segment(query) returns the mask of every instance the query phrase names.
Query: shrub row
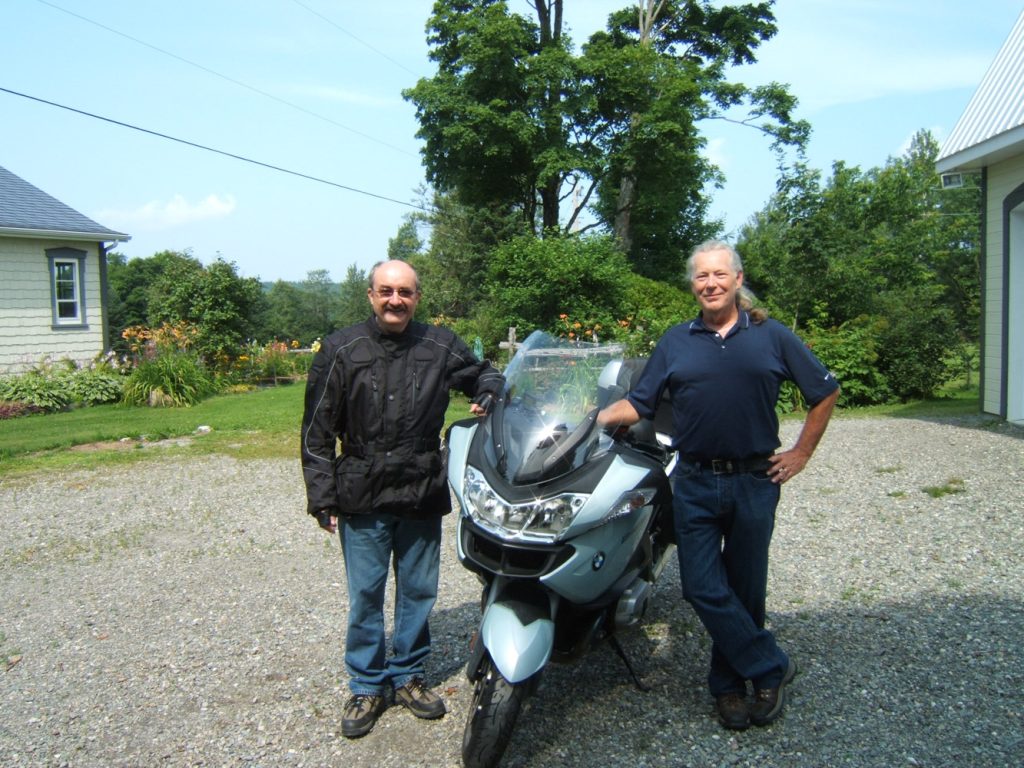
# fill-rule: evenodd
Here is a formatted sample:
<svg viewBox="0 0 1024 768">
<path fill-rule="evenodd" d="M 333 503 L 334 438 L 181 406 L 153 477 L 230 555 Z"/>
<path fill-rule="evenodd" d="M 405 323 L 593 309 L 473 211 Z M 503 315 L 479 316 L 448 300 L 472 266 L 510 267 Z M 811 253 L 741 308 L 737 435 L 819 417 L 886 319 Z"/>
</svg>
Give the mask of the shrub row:
<svg viewBox="0 0 1024 768">
<path fill-rule="evenodd" d="M 153 349 L 149 353 L 121 361 L 109 356 L 81 368 L 71 360 L 56 362 L 45 360 L 24 373 L 0 377 L 0 420 L 36 413 L 54 412 L 76 407 L 122 402 L 127 404 L 160 407 L 190 406 L 219 391 L 229 388 L 289 380 L 305 374 L 310 364 L 311 354 L 291 352 L 283 343 L 275 342 L 264 346 L 252 344 L 229 365 L 212 370 L 193 352 L 168 346 Z"/>
</svg>

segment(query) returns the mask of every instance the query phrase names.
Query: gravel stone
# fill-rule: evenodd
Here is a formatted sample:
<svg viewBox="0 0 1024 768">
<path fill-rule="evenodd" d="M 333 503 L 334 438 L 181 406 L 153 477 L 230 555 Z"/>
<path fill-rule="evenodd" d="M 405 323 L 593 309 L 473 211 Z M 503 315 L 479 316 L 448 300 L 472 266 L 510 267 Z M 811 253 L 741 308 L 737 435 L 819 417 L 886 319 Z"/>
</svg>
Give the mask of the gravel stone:
<svg viewBox="0 0 1024 768">
<path fill-rule="evenodd" d="M 479 584 L 455 559 L 453 514 L 446 518 L 440 595 L 432 623 L 434 650 L 428 662 L 428 682 L 444 697 L 450 713 L 439 721 L 421 721 L 397 705 L 388 709 L 369 736 L 351 742 L 340 734 L 341 709 L 348 690 L 342 650 L 346 597 L 339 543 L 307 517 L 298 460 L 240 461 L 228 456 L 177 459 L 155 453 L 147 463 L 0 481 L 0 766 L 336 766 L 386 768 L 457 766 L 471 691 L 463 670 L 478 613 Z M 887 768 L 1024 765 L 1024 429 L 978 417 L 947 421 L 835 418 L 808 469 L 784 487 L 772 550 L 768 617 L 779 641 L 800 665 L 781 721 L 735 734 L 718 727 L 705 682 L 709 639 L 681 595 L 675 562 L 665 569 L 644 624 L 620 636 L 652 692 L 639 691 L 607 643 L 576 664 L 549 667 L 538 693 L 528 701 L 502 765 L 508 768 L 564 766 Z M 783 444 L 793 444 L 799 424 L 783 425 Z"/>
</svg>

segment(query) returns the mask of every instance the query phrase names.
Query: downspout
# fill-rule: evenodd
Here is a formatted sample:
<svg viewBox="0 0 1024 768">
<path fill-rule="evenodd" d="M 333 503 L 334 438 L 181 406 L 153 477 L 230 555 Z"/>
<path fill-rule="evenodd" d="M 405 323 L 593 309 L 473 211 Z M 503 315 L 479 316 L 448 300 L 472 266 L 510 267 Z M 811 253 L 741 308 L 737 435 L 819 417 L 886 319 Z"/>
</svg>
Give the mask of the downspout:
<svg viewBox="0 0 1024 768">
<path fill-rule="evenodd" d="M 105 354 L 111 351 L 110 334 L 108 315 L 109 294 L 107 264 L 107 250 L 104 242 L 98 242 L 100 297 L 100 303 L 103 353 Z"/>
</svg>

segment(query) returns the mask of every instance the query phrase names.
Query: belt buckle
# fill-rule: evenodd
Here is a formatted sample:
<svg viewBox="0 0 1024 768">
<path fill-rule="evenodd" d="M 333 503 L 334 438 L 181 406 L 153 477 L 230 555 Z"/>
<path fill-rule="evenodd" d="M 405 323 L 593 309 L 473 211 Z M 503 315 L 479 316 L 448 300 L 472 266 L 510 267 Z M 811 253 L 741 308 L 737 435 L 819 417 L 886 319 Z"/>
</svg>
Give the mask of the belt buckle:
<svg viewBox="0 0 1024 768">
<path fill-rule="evenodd" d="M 734 471 L 734 466 L 732 460 L 716 459 L 712 459 L 711 464 L 713 474 L 719 475 L 720 474 L 732 474 Z"/>
</svg>

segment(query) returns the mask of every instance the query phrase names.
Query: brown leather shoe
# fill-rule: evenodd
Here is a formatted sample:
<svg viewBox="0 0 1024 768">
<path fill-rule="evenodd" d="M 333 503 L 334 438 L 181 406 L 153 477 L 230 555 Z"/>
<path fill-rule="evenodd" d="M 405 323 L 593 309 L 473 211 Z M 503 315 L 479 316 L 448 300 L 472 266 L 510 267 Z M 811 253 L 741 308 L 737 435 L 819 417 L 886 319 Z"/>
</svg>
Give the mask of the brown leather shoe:
<svg viewBox="0 0 1024 768">
<path fill-rule="evenodd" d="M 342 734 L 347 738 L 357 738 L 363 736 L 372 729 L 380 715 L 387 706 L 384 697 L 380 695 L 353 694 L 346 703 L 343 714 L 342 725 Z"/>
<path fill-rule="evenodd" d="M 426 686 L 420 678 L 414 678 L 405 685 L 396 689 L 395 694 L 396 701 L 400 703 L 412 712 L 417 717 L 425 719 L 436 719 L 445 715 L 446 709 L 444 702 Z"/>
<path fill-rule="evenodd" d="M 765 726 L 775 721 L 782 713 L 785 703 L 785 688 L 793 679 L 797 672 L 797 666 L 791 659 L 783 678 L 778 687 L 755 690 L 754 701 L 750 708 L 750 719 L 753 724 L 759 726 Z"/>
<path fill-rule="evenodd" d="M 730 692 L 716 697 L 716 707 L 720 723 L 725 728 L 733 730 L 743 730 L 749 727 L 750 721 L 749 710 L 745 694 L 738 692 Z"/>
</svg>

